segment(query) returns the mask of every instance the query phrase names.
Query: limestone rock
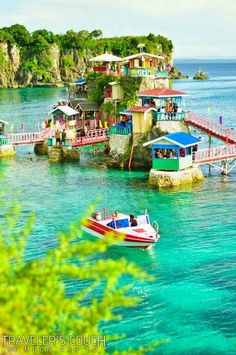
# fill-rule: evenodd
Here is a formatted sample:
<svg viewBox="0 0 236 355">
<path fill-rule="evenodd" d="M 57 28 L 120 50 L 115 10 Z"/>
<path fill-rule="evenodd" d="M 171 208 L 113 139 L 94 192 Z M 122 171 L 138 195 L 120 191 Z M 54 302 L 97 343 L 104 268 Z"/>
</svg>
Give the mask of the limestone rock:
<svg viewBox="0 0 236 355">
<path fill-rule="evenodd" d="M 35 144 L 34 149 L 35 154 L 38 155 L 47 155 L 48 153 L 48 147 L 47 140 L 45 140 L 43 144 Z"/>
<path fill-rule="evenodd" d="M 181 171 L 160 171 L 153 169 L 150 170 L 149 177 L 149 182 L 151 186 L 159 188 L 169 188 L 196 183 L 201 181 L 205 179 L 201 170 L 198 166 L 195 166 Z"/>
<path fill-rule="evenodd" d="M 199 70 L 200 71 L 196 72 L 193 78 L 193 79 L 198 80 L 208 80 L 209 78 L 207 74 Z"/>
</svg>

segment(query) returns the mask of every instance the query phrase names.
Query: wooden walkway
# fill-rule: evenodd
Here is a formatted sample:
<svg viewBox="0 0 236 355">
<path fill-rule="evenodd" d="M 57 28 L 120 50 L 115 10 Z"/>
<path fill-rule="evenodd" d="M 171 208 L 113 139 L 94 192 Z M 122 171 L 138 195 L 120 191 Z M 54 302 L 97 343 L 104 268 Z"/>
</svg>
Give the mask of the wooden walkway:
<svg viewBox="0 0 236 355">
<path fill-rule="evenodd" d="M 88 132 L 85 136 L 77 137 L 75 141 L 73 142 L 72 143 L 72 147 L 80 147 L 84 146 L 93 145 L 104 142 L 106 142 L 109 140 L 107 136 L 107 133 L 108 129 L 97 129 L 89 131 Z"/>
<path fill-rule="evenodd" d="M 234 129 L 227 128 L 218 123 L 213 121 L 213 120 L 206 118 L 194 112 L 189 111 L 185 113 L 185 118 L 184 120 L 187 124 L 192 126 L 207 134 L 215 137 L 223 141 L 227 144 L 236 144 L 236 135 Z"/>
</svg>

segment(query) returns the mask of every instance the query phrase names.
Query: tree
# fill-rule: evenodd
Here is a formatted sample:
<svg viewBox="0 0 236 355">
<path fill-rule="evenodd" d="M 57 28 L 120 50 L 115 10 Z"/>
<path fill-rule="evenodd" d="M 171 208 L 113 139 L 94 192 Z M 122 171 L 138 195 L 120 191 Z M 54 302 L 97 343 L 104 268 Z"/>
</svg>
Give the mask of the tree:
<svg viewBox="0 0 236 355">
<path fill-rule="evenodd" d="M 93 345 L 79 344 L 80 354 L 94 353 L 94 345 L 98 354 L 107 354 L 106 350 L 103 345 L 105 332 L 101 330 L 101 322 L 121 320 L 118 309 L 133 306 L 141 300 L 131 293 L 132 283 L 128 283 L 124 286 L 120 286 L 120 281 L 125 273 L 130 279 L 146 279 L 150 278 L 136 266 L 123 258 L 116 260 L 105 258 L 103 254 L 112 243 L 112 237 L 105 241 L 97 240 L 96 243 L 82 238 L 80 228 L 80 222 L 73 223 L 67 232 L 58 232 L 58 244 L 50 249 L 41 259 L 25 260 L 25 251 L 27 243 L 27 237 L 31 234 L 34 223 L 34 214 L 30 216 L 21 230 L 19 226 L 19 221 L 22 217 L 20 207 L 16 200 L 5 204 L 0 221 L 0 246 L 1 252 L 0 275 L 0 337 L 6 343 L 2 345 L 3 352 L 7 350 L 7 344 L 11 344 L 12 337 L 21 336 L 21 340 L 28 335 L 36 335 L 41 339 L 46 335 L 57 336 L 52 348 L 53 354 L 61 354 L 62 340 L 65 341 L 63 353 L 70 355 L 71 351 L 68 342 L 71 336 L 91 337 L 92 334 L 97 340 Z M 70 297 L 66 296 L 66 283 L 69 279 L 84 285 L 81 289 Z M 147 347 L 135 350 L 131 349 L 124 351 L 115 351 L 114 354 L 142 354 L 151 349 Z M 16 354 L 25 353 L 25 344 L 18 343 Z M 27 346 L 34 353 L 47 353 L 45 346 L 40 350 Z M 106 342 L 117 339 L 119 335 L 106 335 Z M 93 207 L 86 213 L 92 212 Z"/>
<path fill-rule="evenodd" d="M 17 44 L 22 47 L 27 45 L 28 44 L 30 39 L 30 35 L 29 31 L 25 28 L 25 26 L 19 24 L 15 24 L 9 27 L 5 27 L 2 29 L 10 34 L 11 34 Z"/>
</svg>

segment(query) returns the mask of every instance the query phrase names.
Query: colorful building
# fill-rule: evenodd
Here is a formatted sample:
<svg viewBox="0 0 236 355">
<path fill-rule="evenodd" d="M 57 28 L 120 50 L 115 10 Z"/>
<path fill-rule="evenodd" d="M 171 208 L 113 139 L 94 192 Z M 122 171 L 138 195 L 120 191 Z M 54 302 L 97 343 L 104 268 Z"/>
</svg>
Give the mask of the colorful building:
<svg viewBox="0 0 236 355">
<path fill-rule="evenodd" d="M 143 91 L 138 93 L 138 98 L 141 99 L 142 106 L 147 106 L 156 108 L 156 112 L 153 117 L 158 121 L 175 120 L 173 121 L 183 120 L 185 116 L 185 97 L 189 95 L 184 92 L 168 89 L 160 89 L 156 88 L 158 89 L 154 89 Z"/>
<path fill-rule="evenodd" d="M 133 133 L 144 133 L 148 132 L 152 129 L 153 125 L 153 112 L 156 112 L 155 108 L 150 107 L 134 106 L 129 109 L 129 110 L 132 114 L 132 121 Z"/>
<path fill-rule="evenodd" d="M 201 141 L 201 140 L 191 135 L 184 132 L 176 132 L 164 136 L 150 141 L 143 144 L 143 146 L 152 145 L 152 168 L 156 170 L 175 171 L 183 170 L 193 166 L 194 157 L 194 153 L 197 149 L 198 145 Z"/>
<path fill-rule="evenodd" d="M 164 57 L 157 55 L 147 53 L 143 52 L 140 52 L 140 53 L 128 56 L 129 57 L 124 58 L 124 60 L 122 64 L 124 68 L 124 75 L 126 76 L 131 75 L 129 76 L 140 77 L 168 77 L 168 70 L 166 70 L 164 62 Z"/>
<path fill-rule="evenodd" d="M 89 62 L 93 63 L 93 71 L 97 73 L 120 75 L 120 64 L 123 60 L 123 59 L 119 57 L 112 54 L 108 54 L 107 52 L 103 54 L 89 59 Z"/>
</svg>

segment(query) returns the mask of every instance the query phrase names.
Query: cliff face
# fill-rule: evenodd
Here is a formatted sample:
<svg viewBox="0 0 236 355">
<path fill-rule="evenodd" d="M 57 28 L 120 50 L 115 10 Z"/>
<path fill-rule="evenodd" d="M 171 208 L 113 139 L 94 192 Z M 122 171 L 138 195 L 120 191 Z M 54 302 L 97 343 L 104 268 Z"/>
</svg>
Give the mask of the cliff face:
<svg viewBox="0 0 236 355">
<path fill-rule="evenodd" d="M 64 83 L 74 81 L 86 68 L 86 61 L 89 56 L 85 52 L 83 57 L 78 56 L 78 51 L 73 49 L 62 52 L 56 44 L 51 44 L 49 50 L 40 52 L 40 55 L 34 55 L 29 59 L 24 57 L 23 51 L 16 45 L 8 42 L 4 43 L 0 43 L 0 88 L 14 88 L 19 87 L 51 85 L 59 86 Z"/>
</svg>

